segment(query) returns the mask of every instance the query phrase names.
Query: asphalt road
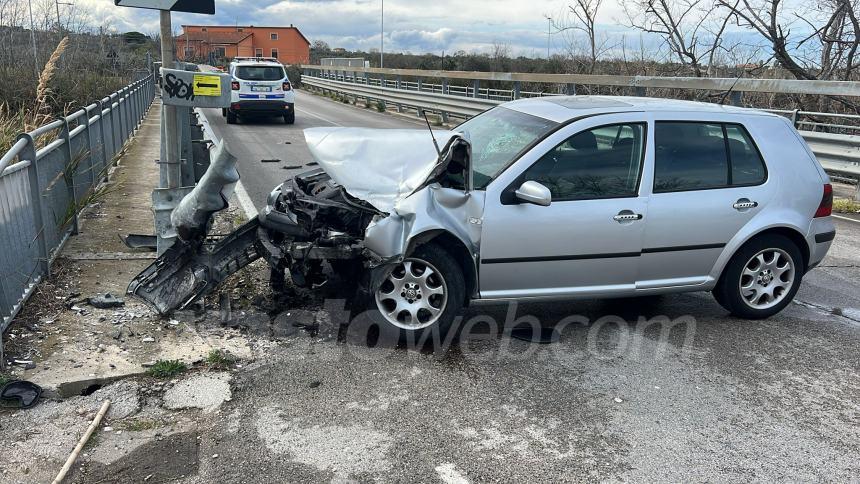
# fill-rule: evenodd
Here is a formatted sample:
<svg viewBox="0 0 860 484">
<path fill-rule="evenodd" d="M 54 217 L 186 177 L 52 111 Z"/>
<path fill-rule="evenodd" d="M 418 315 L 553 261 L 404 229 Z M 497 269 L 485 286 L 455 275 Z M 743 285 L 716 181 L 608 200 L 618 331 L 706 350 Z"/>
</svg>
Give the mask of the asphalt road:
<svg viewBox="0 0 860 484">
<path fill-rule="evenodd" d="M 200 473 L 193 482 L 323 482 L 348 480 L 388 482 L 577 482 L 598 480 L 699 482 L 708 481 L 852 481 L 860 476 L 860 257 L 860 224 L 837 221 L 838 237 L 824 264 L 807 275 L 796 301 L 781 314 L 766 321 L 743 321 L 728 316 L 708 294 L 685 294 L 632 300 L 584 301 L 470 309 L 463 319 L 491 318 L 498 323 L 470 332 L 438 355 L 371 346 L 340 341 L 330 332 L 291 335 L 271 347 L 268 358 L 243 369 L 235 379 L 234 395 L 202 439 Z M 240 158 L 243 183 L 257 207 L 274 184 L 296 171 L 283 168 L 311 161 L 300 136 L 303 127 L 336 125 L 388 127 L 416 126 L 399 117 L 370 112 L 299 92 L 296 126 L 263 122 L 227 127 L 218 113 L 210 119 Z M 497 334 L 510 311 L 518 318 L 533 317 L 543 325 L 562 328 L 559 342 L 544 346 L 532 345 Z M 281 163 L 260 163 L 263 158 L 280 158 Z"/>
</svg>

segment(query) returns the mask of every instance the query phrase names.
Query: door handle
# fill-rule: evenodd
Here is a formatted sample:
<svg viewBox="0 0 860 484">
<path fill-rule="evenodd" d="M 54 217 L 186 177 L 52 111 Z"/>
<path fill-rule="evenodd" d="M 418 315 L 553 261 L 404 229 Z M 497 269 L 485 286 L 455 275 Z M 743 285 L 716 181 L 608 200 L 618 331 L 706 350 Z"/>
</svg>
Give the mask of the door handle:
<svg viewBox="0 0 860 484">
<path fill-rule="evenodd" d="M 733 208 L 740 211 L 746 210 L 758 207 L 758 203 L 745 198 L 742 198 L 733 204 Z"/>
<path fill-rule="evenodd" d="M 615 221 L 620 223 L 637 221 L 642 219 L 644 215 L 635 213 L 629 210 L 623 210 L 613 217 Z"/>
</svg>

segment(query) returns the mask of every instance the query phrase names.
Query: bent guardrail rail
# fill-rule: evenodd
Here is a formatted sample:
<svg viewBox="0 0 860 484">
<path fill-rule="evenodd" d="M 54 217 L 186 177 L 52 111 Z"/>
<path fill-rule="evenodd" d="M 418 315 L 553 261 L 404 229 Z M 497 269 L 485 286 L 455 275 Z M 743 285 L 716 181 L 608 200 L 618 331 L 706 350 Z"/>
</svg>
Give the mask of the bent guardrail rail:
<svg viewBox="0 0 860 484">
<path fill-rule="evenodd" d="M 3 333 L 42 279 L 49 274 L 52 263 L 70 236 L 78 231 L 78 214 L 92 199 L 93 194 L 107 178 L 107 172 L 118 154 L 144 118 L 155 96 L 155 82 L 151 74 L 100 100 L 28 133 L 21 134 L 11 149 L 0 157 L 0 367 L 4 364 L 2 345 Z"/>
<path fill-rule="evenodd" d="M 448 116 L 467 118 L 504 102 L 525 97 L 559 95 L 552 93 L 520 91 L 520 82 L 562 84 L 567 94 L 576 94 L 576 84 L 603 85 L 632 88 L 636 95 L 645 96 L 649 88 L 666 88 L 692 90 L 731 90 L 730 102 L 740 104 L 742 92 L 757 92 L 860 97 L 860 81 L 806 81 L 779 79 L 733 79 L 555 74 L 444 71 L 408 69 L 388 69 L 303 65 L 302 84 L 318 90 L 335 92 L 345 95 L 396 105 L 401 112 L 405 108 L 438 113 L 447 121 Z M 766 109 L 790 118 L 803 136 L 822 165 L 829 173 L 845 177 L 860 178 L 860 135 L 820 132 L 815 129 L 860 132 L 860 116 L 843 114 Z M 513 83 L 511 90 L 481 88 L 480 81 L 500 81 Z M 472 80 L 471 86 L 451 86 L 449 79 Z M 856 123 L 808 121 L 804 118 L 845 120 Z M 441 84 L 432 84 L 422 81 L 427 78 L 441 79 Z M 406 82 L 404 78 L 417 78 L 418 82 Z"/>
</svg>

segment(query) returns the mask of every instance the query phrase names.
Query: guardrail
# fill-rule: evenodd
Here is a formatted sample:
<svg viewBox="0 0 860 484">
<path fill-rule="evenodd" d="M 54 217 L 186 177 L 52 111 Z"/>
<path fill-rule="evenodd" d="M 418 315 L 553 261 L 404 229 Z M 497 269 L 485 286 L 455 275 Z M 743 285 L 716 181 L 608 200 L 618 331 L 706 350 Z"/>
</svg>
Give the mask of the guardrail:
<svg viewBox="0 0 860 484">
<path fill-rule="evenodd" d="M 565 93 L 576 94 L 576 84 L 596 84 L 628 87 L 633 89 L 632 95 L 646 96 L 648 88 L 663 88 L 705 90 L 732 90 L 731 104 L 740 104 L 743 91 L 860 97 L 860 82 L 846 81 L 816 81 L 737 79 L 663 78 L 637 76 L 621 76 L 433 71 L 322 66 L 302 66 L 305 73 L 301 83 L 312 88 L 394 105 L 401 111 L 406 108 L 438 113 L 446 123 L 449 117 L 468 118 L 501 103 L 520 98 L 561 94 L 519 91 L 521 82 L 544 83 L 548 82 L 563 83 Z M 844 114 L 781 110 L 767 110 L 789 117 L 800 131 L 825 169 L 835 175 L 860 179 L 860 136 L 844 133 L 849 132 L 860 133 L 860 116 Z M 515 83 L 512 90 L 481 88 L 481 80 L 506 81 Z M 451 86 L 447 79 L 473 80 L 472 86 Z M 442 78 L 441 84 L 424 83 L 423 78 Z M 822 122 L 809 119 L 835 119 L 844 122 Z M 404 77 L 418 77 L 419 81 L 404 81 Z M 394 81 L 385 77 L 394 75 Z M 816 130 L 837 131 L 833 132 L 820 132 Z"/>
<path fill-rule="evenodd" d="M 0 367 L 4 364 L 2 349 L 2 334 L 42 279 L 50 273 L 51 265 L 70 235 L 78 231 L 78 213 L 89 203 L 99 186 L 106 181 L 108 171 L 117 155 L 142 121 L 155 95 L 154 76 L 149 75 L 65 117 L 20 135 L 11 149 L 0 157 Z"/>
</svg>

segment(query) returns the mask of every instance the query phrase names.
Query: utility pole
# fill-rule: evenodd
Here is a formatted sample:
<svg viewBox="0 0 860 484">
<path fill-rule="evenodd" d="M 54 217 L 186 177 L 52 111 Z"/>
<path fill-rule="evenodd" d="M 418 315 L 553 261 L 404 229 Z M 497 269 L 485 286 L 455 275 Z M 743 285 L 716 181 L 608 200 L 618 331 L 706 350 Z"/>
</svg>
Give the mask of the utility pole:
<svg viewBox="0 0 860 484">
<path fill-rule="evenodd" d="M 73 6 L 75 4 L 68 2 L 60 2 L 59 0 L 55 0 L 56 13 L 57 17 L 57 27 L 60 38 L 62 38 L 63 30 L 61 21 L 60 10 L 60 5 Z"/>
<path fill-rule="evenodd" d="M 181 187 L 180 160 L 180 149 L 177 136 L 179 132 L 177 106 L 166 104 L 162 106 L 164 114 L 162 120 L 165 126 L 163 130 L 166 160 L 163 160 L 166 165 L 167 179 L 167 189 L 173 189 Z M 160 27 L 162 67 L 166 69 L 175 69 L 173 50 L 173 43 L 171 13 L 169 10 L 160 10 Z"/>
<path fill-rule="evenodd" d="M 380 68 L 384 68 L 384 0 L 381 0 L 381 27 L 380 50 Z"/>
<path fill-rule="evenodd" d="M 29 0 L 28 3 L 29 7 L 29 11 L 30 25 L 32 46 L 34 61 L 34 65 L 36 76 L 36 80 L 38 81 L 40 74 L 40 68 L 38 59 L 36 42 L 35 35 L 35 31 L 32 8 L 32 0 Z"/>
</svg>

